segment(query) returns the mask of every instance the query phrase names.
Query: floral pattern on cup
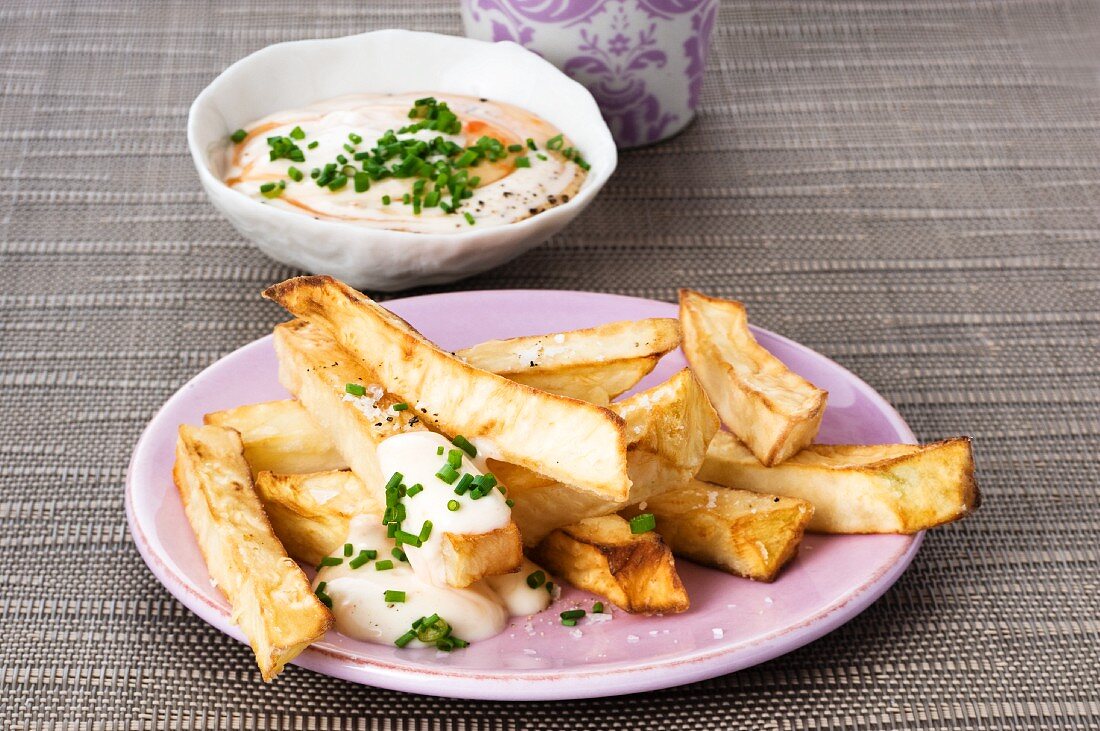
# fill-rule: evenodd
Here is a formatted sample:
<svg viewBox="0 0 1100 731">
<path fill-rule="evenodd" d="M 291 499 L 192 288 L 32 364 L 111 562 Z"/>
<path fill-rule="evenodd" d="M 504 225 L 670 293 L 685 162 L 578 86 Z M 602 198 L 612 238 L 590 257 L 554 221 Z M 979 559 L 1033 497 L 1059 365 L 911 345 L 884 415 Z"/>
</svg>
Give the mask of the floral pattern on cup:
<svg viewBox="0 0 1100 731">
<path fill-rule="evenodd" d="M 616 140 L 622 148 L 653 143 L 676 133 L 690 121 L 698 104 L 718 0 L 463 0 L 463 18 L 468 36 L 495 41 L 512 41 L 538 52 L 588 88 L 595 97 Z"/>
</svg>

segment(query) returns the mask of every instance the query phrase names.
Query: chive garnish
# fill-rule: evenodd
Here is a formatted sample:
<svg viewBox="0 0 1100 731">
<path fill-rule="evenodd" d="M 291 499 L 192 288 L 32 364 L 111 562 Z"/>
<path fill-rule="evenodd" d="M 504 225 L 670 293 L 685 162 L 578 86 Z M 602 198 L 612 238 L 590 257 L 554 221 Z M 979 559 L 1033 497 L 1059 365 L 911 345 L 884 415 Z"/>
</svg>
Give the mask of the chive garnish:
<svg viewBox="0 0 1100 731">
<path fill-rule="evenodd" d="M 505 502 L 508 508 L 513 508 L 515 504 L 514 500 L 510 499 L 506 499 Z"/>
<path fill-rule="evenodd" d="M 326 556 L 319 562 L 318 569 L 325 567 L 335 566 L 339 565 L 343 563 L 343 559 L 339 557 L 333 556 Z"/>
<path fill-rule="evenodd" d="M 414 639 L 416 639 L 417 636 L 415 631 L 409 630 L 395 640 L 394 643 L 398 648 L 403 648 L 407 645 Z"/>
<path fill-rule="evenodd" d="M 541 570 L 537 570 L 526 576 L 526 582 L 529 587 L 533 589 L 537 589 L 545 583 L 546 579 L 545 573 Z"/>
<path fill-rule="evenodd" d="M 467 439 L 461 435 L 456 435 L 452 441 L 452 444 L 467 453 L 472 458 L 477 457 L 477 448 Z"/>
<path fill-rule="evenodd" d="M 307 145 L 308 149 L 314 149 L 319 145 L 319 141 L 314 140 L 316 141 L 313 141 Z"/>
<path fill-rule="evenodd" d="M 563 626 L 572 627 L 576 626 L 578 620 L 574 619 L 564 619 L 560 622 Z"/>
<path fill-rule="evenodd" d="M 516 168 L 528 168 L 532 166 L 528 157 L 517 157 L 514 162 Z"/>
<path fill-rule="evenodd" d="M 320 582 L 315 590 L 315 594 L 322 603 L 327 607 L 331 609 L 333 605 L 332 599 L 330 597 L 325 591 L 325 587 L 327 586 L 327 582 Z"/>
<path fill-rule="evenodd" d="M 349 133 L 348 137 L 351 142 L 355 144 L 359 144 L 362 142 L 363 138 L 359 135 L 353 132 L 354 133 Z"/>
<path fill-rule="evenodd" d="M 513 144 L 508 146 L 508 151 L 513 153 L 520 152 L 524 150 L 524 145 L 518 144 Z"/>
<path fill-rule="evenodd" d="M 290 166 L 287 171 L 290 178 L 296 182 L 300 182 L 303 180 L 304 176 L 303 172 L 294 166 Z"/>
<path fill-rule="evenodd" d="M 440 469 L 435 476 L 447 484 L 453 484 L 458 477 L 457 471 L 449 464 L 445 464 Z"/>
<path fill-rule="evenodd" d="M 394 590 L 386 590 L 384 593 L 384 600 L 388 603 L 400 603 L 406 601 L 406 594 L 404 591 Z"/>
<path fill-rule="evenodd" d="M 654 530 L 656 526 L 655 516 L 650 513 L 643 513 L 631 518 L 629 522 L 632 534 L 642 534 Z"/>
<path fill-rule="evenodd" d="M 394 539 L 400 544 L 404 544 L 411 545 L 415 547 L 421 547 L 421 540 L 418 536 L 403 530 L 398 530 L 395 532 Z"/>
<path fill-rule="evenodd" d="M 409 407 L 407 403 L 402 402 L 402 403 L 393 404 L 392 409 L 393 411 L 398 412 L 407 410 Z"/>
<path fill-rule="evenodd" d="M 448 451 L 447 457 L 447 461 L 449 465 L 457 469 L 462 466 L 462 460 L 463 452 L 458 449 L 452 449 Z"/>
<path fill-rule="evenodd" d="M 603 602 L 598 601 L 593 604 L 592 613 L 598 614 L 603 613 L 604 607 Z"/>
<path fill-rule="evenodd" d="M 444 453 L 444 447 L 442 446 L 438 446 L 437 449 L 436 454 L 439 455 L 443 455 Z"/>
<path fill-rule="evenodd" d="M 345 557 L 351 557 L 354 552 L 354 548 L 352 543 L 345 543 L 343 549 L 343 553 Z"/>
<path fill-rule="evenodd" d="M 335 177 L 327 186 L 332 191 L 336 191 L 346 186 L 348 180 L 347 176 L 340 174 Z"/>
<path fill-rule="evenodd" d="M 248 133 L 243 129 L 238 129 L 230 135 L 232 142 L 239 144 L 246 138 Z"/>
<path fill-rule="evenodd" d="M 455 494 L 462 495 L 468 491 L 475 481 L 475 479 L 473 475 L 469 473 L 464 473 L 454 489 Z"/>
<path fill-rule="evenodd" d="M 448 510 L 452 512 L 459 510 L 460 506 L 459 501 L 452 499 L 448 501 L 447 506 Z"/>
<path fill-rule="evenodd" d="M 413 497 L 424 489 L 422 485 L 418 483 L 408 488 L 407 493 L 406 493 L 409 498 Z"/>
<path fill-rule="evenodd" d="M 383 195 L 382 198 L 382 203 L 385 205 L 390 205 L 392 201 L 391 197 L 388 195 Z"/>
<path fill-rule="evenodd" d="M 391 556 L 399 561 L 406 562 L 408 561 L 407 556 L 403 550 L 395 546 L 391 551 Z"/>
<path fill-rule="evenodd" d="M 527 147 L 532 151 L 537 151 L 538 148 L 535 142 L 532 138 L 527 138 L 526 143 Z"/>
<path fill-rule="evenodd" d="M 379 571 L 389 570 L 393 568 L 393 562 L 389 559 L 377 561 L 374 565 L 376 570 Z"/>
<path fill-rule="evenodd" d="M 289 134 L 289 136 L 297 140 L 302 140 L 306 136 L 304 131 L 302 130 L 300 126 L 296 126 Z"/>
<path fill-rule="evenodd" d="M 474 218 L 468 211 L 463 213 L 464 216 L 469 225 L 475 225 L 475 220 Z"/>
<path fill-rule="evenodd" d="M 559 134 L 547 140 L 546 147 L 551 150 L 561 150 L 564 143 L 564 139 L 562 134 Z"/>
<path fill-rule="evenodd" d="M 418 537 L 421 543 L 426 542 L 429 538 L 431 534 L 433 527 L 433 523 L 429 520 L 425 520 L 422 527 Z"/>
<path fill-rule="evenodd" d="M 367 191 L 370 187 L 370 176 L 365 172 L 356 172 L 354 175 L 354 189 L 356 193 L 362 193 Z"/>
<path fill-rule="evenodd" d="M 560 617 L 564 620 L 574 620 L 579 619 L 585 616 L 586 611 L 582 609 L 574 609 L 561 612 Z"/>
<path fill-rule="evenodd" d="M 349 561 L 348 565 L 352 569 L 358 569 L 365 564 L 373 557 L 368 554 L 372 553 L 362 549 L 357 556 Z"/>
</svg>

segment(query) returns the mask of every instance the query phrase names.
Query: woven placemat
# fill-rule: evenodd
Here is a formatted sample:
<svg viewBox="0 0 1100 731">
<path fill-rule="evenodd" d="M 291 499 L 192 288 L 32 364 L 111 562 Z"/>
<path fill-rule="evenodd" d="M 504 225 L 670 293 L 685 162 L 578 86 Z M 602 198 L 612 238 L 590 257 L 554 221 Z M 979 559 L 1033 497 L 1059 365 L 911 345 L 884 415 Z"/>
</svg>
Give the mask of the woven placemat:
<svg viewBox="0 0 1100 731">
<path fill-rule="evenodd" d="M 670 300 L 683 285 L 746 300 L 755 322 L 801 341 L 853 369 L 894 403 L 923 440 L 973 434 L 986 506 L 970 520 L 935 531 L 898 584 L 859 618 L 800 651 L 735 675 L 643 696 L 568 703 L 513 704 L 432 700 L 361 687 L 292 667 L 273 685 L 262 684 L 248 650 L 202 622 L 170 597 L 141 562 L 125 528 L 122 491 L 127 459 L 141 429 L 160 404 L 203 365 L 270 330 L 283 314 L 256 295 L 262 287 L 294 273 L 247 245 L 204 200 L 185 147 L 184 124 L 189 102 L 228 62 L 273 42 L 394 27 L 460 32 L 456 3 L 448 1 L 8 2 L 0 5 L 0 536 L 0 728 L 382 729 L 427 731 L 560 729 L 1100 729 L 1100 466 L 1100 6 L 1092 2 L 726 2 L 722 6 L 699 119 L 667 144 L 628 153 L 597 204 L 549 245 L 454 289 L 528 287 L 609 291 Z"/>
</svg>

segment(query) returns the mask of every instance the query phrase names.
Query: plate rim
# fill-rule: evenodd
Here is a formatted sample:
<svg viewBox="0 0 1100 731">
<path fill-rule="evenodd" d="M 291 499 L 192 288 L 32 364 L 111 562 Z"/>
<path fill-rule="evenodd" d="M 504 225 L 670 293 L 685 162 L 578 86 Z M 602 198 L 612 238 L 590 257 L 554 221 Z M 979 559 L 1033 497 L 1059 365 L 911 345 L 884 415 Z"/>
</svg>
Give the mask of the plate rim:
<svg viewBox="0 0 1100 731">
<path fill-rule="evenodd" d="M 340 650 L 315 646 L 307 648 L 292 663 L 309 670 L 356 683 L 405 692 L 475 700 L 545 701 L 593 698 L 664 689 L 732 673 L 790 653 L 818 639 L 855 618 L 880 597 L 904 574 L 921 546 L 925 532 L 900 537 L 908 540 L 891 558 L 891 562 L 859 586 L 848 591 L 842 601 L 794 625 L 782 627 L 746 643 L 686 653 L 681 657 L 634 663 L 618 668 L 548 670 L 509 677 L 510 669 L 488 672 L 423 668 L 357 656 Z M 192 589 L 186 578 L 176 574 L 153 548 L 136 515 L 133 503 L 138 462 L 168 411 L 185 398 L 195 383 L 229 359 L 247 350 L 270 348 L 273 335 L 269 333 L 226 353 L 187 380 L 155 411 L 135 444 L 126 472 L 124 495 L 127 526 L 140 555 L 159 583 L 178 601 L 216 629 L 247 645 L 247 640 L 225 610 Z M 818 351 L 767 329 L 749 325 L 756 336 L 762 334 L 829 362 L 876 404 L 905 442 L 916 443 L 915 435 L 898 411 L 878 392 L 850 370 Z M 435 293 L 383 300 L 384 306 L 417 300 L 530 293 L 576 297 L 613 298 L 670 306 L 675 303 L 620 294 L 575 290 L 522 288 L 469 290 Z M 677 673 L 673 682 L 662 674 L 674 668 Z M 600 683 L 583 682 L 599 677 Z M 450 681 L 443 686 L 434 681 Z"/>
</svg>

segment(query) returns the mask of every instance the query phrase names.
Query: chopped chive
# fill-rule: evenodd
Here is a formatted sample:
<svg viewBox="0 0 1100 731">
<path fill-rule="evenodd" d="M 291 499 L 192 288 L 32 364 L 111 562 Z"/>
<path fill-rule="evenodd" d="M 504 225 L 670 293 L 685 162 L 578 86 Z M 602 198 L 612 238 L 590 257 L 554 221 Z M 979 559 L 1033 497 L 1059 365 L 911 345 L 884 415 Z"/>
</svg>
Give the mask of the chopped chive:
<svg viewBox="0 0 1100 731">
<path fill-rule="evenodd" d="M 352 569 L 358 569 L 372 559 L 367 550 L 361 550 L 358 555 L 349 562 L 349 567 Z"/>
<path fill-rule="evenodd" d="M 642 513 L 630 519 L 630 527 L 632 534 L 642 534 L 654 530 L 656 526 L 656 520 L 654 515 L 650 513 Z"/>
<path fill-rule="evenodd" d="M 384 489 L 388 491 L 397 488 L 401 483 L 403 479 L 403 474 L 399 472 L 394 472 L 391 476 L 386 484 Z"/>
<path fill-rule="evenodd" d="M 468 491 L 474 483 L 475 479 L 471 473 L 464 473 L 454 489 L 455 494 L 462 495 Z"/>
<path fill-rule="evenodd" d="M 366 391 L 365 387 L 359 384 L 351 383 L 347 383 L 345 386 L 346 393 L 357 397 L 361 397 L 365 395 Z"/>
<path fill-rule="evenodd" d="M 532 166 L 528 157 L 517 157 L 514 162 L 516 168 L 528 168 Z"/>
<path fill-rule="evenodd" d="M 463 451 L 456 449 L 452 449 L 448 451 L 447 457 L 447 461 L 449 465 L 456 469 L 460 468 L 462 465 L 462 461 Z"/>
<path fill-rule="evenodd" d="M 304 178 L 303 172 L 294 166 L 290 166 L 288 169 L 288 176 L 296 182 L 301 182 Z"/>
<path fill-rule="evenodd" d="M 359 135 L 353 132 L 354 133 L 349 133 L 348 137 L 351 142 L 355 144 L 359 144 L 362 142 L 363 138 Z"/>
<path fill-rule="evenodd" d="M 393 568 L 393 562 L 389 559 L 377 561 L 374 565 L 376 570 L 379 571 L 389 570 Z"/>
<path fill-rule="evenodd" d="M 326 582 L 320 582 L 315 590 L 315 594 L 320 601 L 327 607 L 331 609 L 333 605 L 331 597 L 325 592 Z"/>
<path fill-rule="evenodd" d="M 561 150 L 564 143 L 564 139 L 562 133 L 547 140 L 546 147 L 551 150 Z"/>
<path fill-rule="evenodd" d="M 418 483 L 408 488 L 406 495 L 411 498 L 420 492 L 424 489 L 422 485 Z"/>
<path fill-rule="evenodd" d="M 397 647 L 402 648 L 408 645 L 411 641 L 417 637 L 416 632 L 412 630 L 406 632 L 395 640 L 394 643 Z"/>
<path fill-rule="evenodd" d="M 397 403 L 392 406 L 392 410 L 396 412 L 406 411 L 409 407 L 407 403 L 401 402 L 403 403 Z"/>
<path fill-rule="evenodd" d="M 477 457 L 477 448 L 467 439 L 461 435 L 456 435 L 452 440 L 452 444 L 467 453 L 472 458 Z"/>
<path fill-rule="evenodd" d="M 356 193 L 363 193 L 370 189 L 370 176 L 364 172 L 356 172 L 354 175 L 354 189 Z"/>
<path fill-rule="evenodd" d="M 458 472 L 449 464 L 444 464 L 435 475 L 438 478 L 447 484 L 453 484 L 458 477 Z"/>
<path fill-rule="evenodd" d="M 368 559 L 372 560 L 377 557 L 377 550 L 371 549 L 366 549 L 368 550 L 361 551 L 359 555 L 366 555 Z"/>
<path fill-rule="evenodd" d="M 447 509 L 452 512 L 459 510 L 460 506 L 459 501 L 452 499 L 447 502 Z"/>
<path fill-rule="evenodd" d="M 444 447 L 440 445 L 437 449 L 436 454 L 439 455 L 443 455 L 444 453 Z"/>
<path fill-rule="evenodd" d="M 390 205 L 392 201 L 391 197 L 388 195 L 383 195 L 382 198 L 382 203 L 385 205 Z"/>
<path fill-rule="evenodd" d="M 468 179 L 468 188 L 475 188 L 480 184 L 481 180 L 480 176 L 474 176 Z"/>
<path fill-rule="evenodd" d="M 319 145 L 319 141 L 314 140 L 316 141 L 313 141 L 307 145 L 308 149 L 314 149 Z"/>
<path fill-rule="evenodd" d="M 386 590 L 384 593 L 384 600 L 388 603 L 400 603 L 406 601 L 406 592 L 397 590 Z"/>
<path fill-rule="evenodd" d="M 474 225 L 475 221 L 474 217 L 470 214 L 471 213 L 467 211 L 463 213 L 465 218 L 469 225 Z"/>
<path fill-rule="evenodd" d="M 348 162 L 348 158 L 342 154 L 338 154 L 336 157 L 337 162 L 341 165 L 346 165 Z"/>
<path fill-rule="evenodd" d="M 430 537 L 433 527 L 433 523 L 429 520 L 425 520 L 422 527 L 418 537 L 422 543 L 427 541 Z"/>
<path fill-rule="evenodd" d="M 604 607 L 603 602 L 598 601 L 593 604 L 592 613 L 596 614 L 603 613 Z"/>
<path fill-rule="evenodd" d="M 537 570 L 526 576 L 526 582 L 529 587 L 533 589 L 539 588 L 541 586 L 546 582 L 546 578 L 545 573 L 541 570 Z"/>
<path fill-rule="evenodd" d="M 297 140 L 302 140 L 306 136 L 304 131 L 302 130 L 300 126 L 296 126 L 289 134 L 289 136 Z"/>
<path fill-rule="evenodd" d="M 345 543 L 343 549 L 343 553 L 345 557 L 351 557 L 354 552 L 354 548 L 352 543 Z"/>
<path fill-rule="evenodd" d="M 544 587 L 546 589 L 547 593 L 552 595 L 555 587 L 555 583 L 548 581 Z"/>
<path fill-rule="evenodd" d="M 399 561 L 408 562 L 407 556 L 403 550 L 395 546 L 391 551 L 391 556 Z"/>
<path fill-rule="evenodd" d="M 576 626 L 578 620 L 574 619 L 564 619 L 560 622 L 563 626 L 572 627 Z"/>
<path fill-rule="evenodd" d="M 336 191 L 346 186 L 348 179 L 344 174 L 339 174 L 326 186 L 332 191 Z"/>
<path fill-rule="evenodd" d="M 356 153 L 356 149 L 352 145 L 345 143 L 343 146 L 344 150 L 349 154 L 353 155 Z"/>
<path fill-rule="evenodd" d="M 429 643 L 433 643 L 449 635 L 451 631 L 450 625 L 436 613 L 422 620 L 416 628 L 417 638 L 423 642 Z"/>
<path fill-rule="evenodd" d="M 520 152 L 524 150 L 524 145 L 520 144 L 512 144 L 507 147 L 509 152 Z"/>
<path fill-rule="evenodd" d="M 585 616 L 586 611 L 582 609 L 574 609 L 561 612 L 560 617 L 564 620 L 574 620 L 579 619 Z"/>
<path fill-rule="evenodd" d="M 334 566 L 339 565 L 343 563 L 343 559 L 339 557 L 333 556 L 326 556 L 319 562 L 318 569 L 325 567 Z"/>
<path fill-rule="evenodd" d="M 387 526 L 387 537 L 393 538 L 395 533 L 398 528 L 398 524 L 394 522 L 390 522 Z"/>
<path fill-rule="evenodd" d="M 248 133 L 243 129 L 238 129 L 232 133 L 230 137 L 233 142 L 237 144 L 241 143 L 247 136 Z"/>
<path fill-rule="evenodd" d="M 536 151 L 538 148 L 535 142 L 532 138 L 527 138 L 526 143 L 527 147 L 532 151 Z"/>
<path fill-rule="evenodd" d="M 536 156 L 538 159 L 544 161 L 548 159 L 547 156 L 541 153 L 537 153 Z"/>
<path fill-rule="evenodd" d="M 515 501 L 511 499 L 506 499 L 505 502 L 508 508 L 513 508 L 515 504 Z"/>
<path fill-rule="evenodd" d="M 395 532 L 394 539 L 400 544 L 412 545 L 414 547 L 421 547 L 421 541 L 418 536 L 403 530 L 398 530 Z"/>
</svg>

